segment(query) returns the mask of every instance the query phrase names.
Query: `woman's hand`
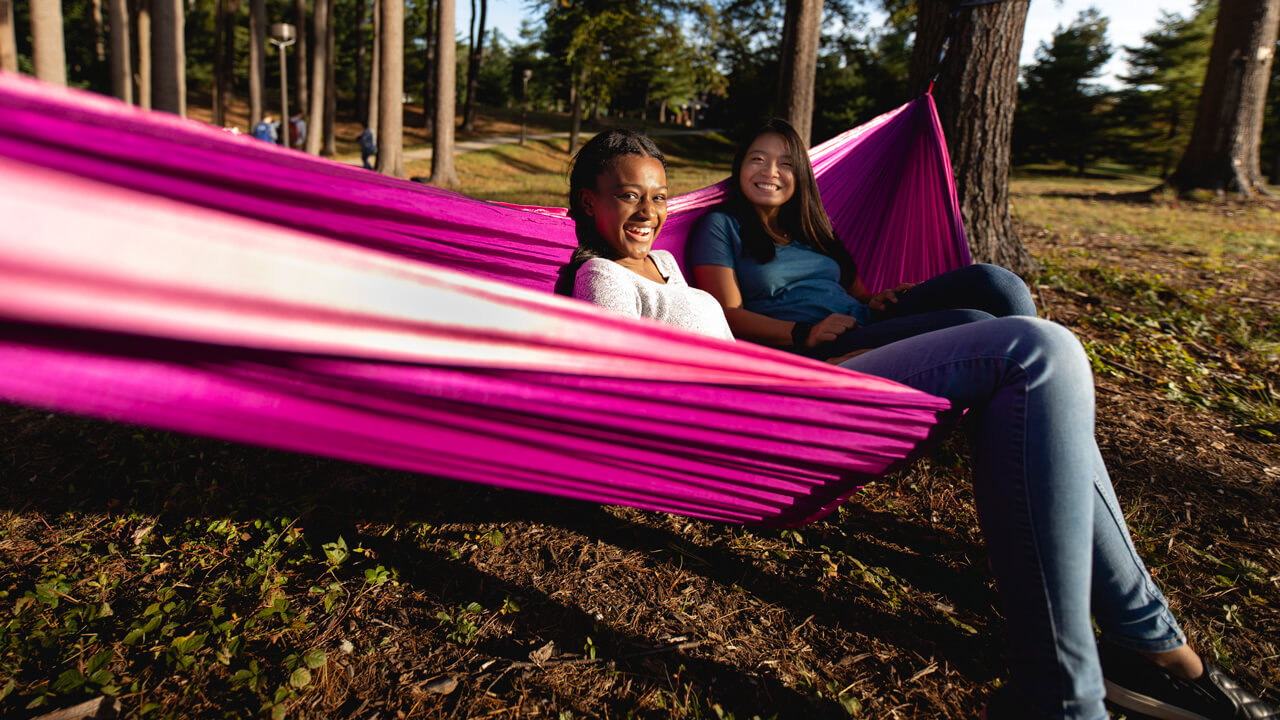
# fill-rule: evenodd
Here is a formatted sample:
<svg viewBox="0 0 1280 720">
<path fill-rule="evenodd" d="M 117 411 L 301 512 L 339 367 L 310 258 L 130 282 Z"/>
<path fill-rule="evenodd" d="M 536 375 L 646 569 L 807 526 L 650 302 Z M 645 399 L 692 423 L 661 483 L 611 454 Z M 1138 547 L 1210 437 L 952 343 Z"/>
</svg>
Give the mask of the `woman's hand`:
<svg viewBox="0 0 1280 720">
<path fill-rule="evenodd" d="M 895 287 L 870 296 L 865 302 L 872 310 L 879 311 L 884 311 L 889 304 L 897 303 L 898 299 L 897 295 L 911 289 L 917 285 L 917 283 L 903 283 Z"/>
<path fill-rule="evenodd" d="M 856 319 L 847 315 L 832 313 L 818 323 L 814 324 L 805 343 L 806 347 L 813 348 L 824 343 L 833 341 L 838 337 L 857 325 Z"/>
</svg>

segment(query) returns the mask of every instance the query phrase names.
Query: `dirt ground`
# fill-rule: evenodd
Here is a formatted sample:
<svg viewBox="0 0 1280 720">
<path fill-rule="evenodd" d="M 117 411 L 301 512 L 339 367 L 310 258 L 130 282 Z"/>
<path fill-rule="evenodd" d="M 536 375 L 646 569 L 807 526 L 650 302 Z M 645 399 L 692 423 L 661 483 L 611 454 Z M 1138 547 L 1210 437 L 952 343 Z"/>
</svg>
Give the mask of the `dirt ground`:
<svg viewBox="0 0 1280 720">
<path fill-rule="evenodd" d="M 288 666 L 288 654 L 323 647 L 327 659 L 282 704 L 282 716 L 304 718 L 746 718 L 757 717 L 977 718 L 988 692 L 1006 676 L 1004 625 L 972 509 L 963 439 L 957 438 L 905 472 L 873 483 L 826 521 L 789 531 L 722 525 L 616 507 L 599 507 L 67 417 L 0 405 L 0 496 L 6 513 L 0 545 L 0 622 L 18 623 L 5 607 L 48 570 L 50 548 L 83 543 L 137 545 L 137 534 L 228 518 L 245 532 L 206 552 L 214 566 L 259 538 L 254 519 L 287 517 L 316 544 L 340 536 L 360 553 L 354 568 L 389 568 L 395 580 L 361 585 L 304 558 L 280 571 L 281 586 L 297 608 L 296 624 L 252 646 L 263 666 Z M 1167 397 L 1168 367 L 1118 359 L 1097 375 L 1098 437 L 1139 546 L 1195 644 L 1274 703 L 1280 698 L 1280 428 Z M 118 691 L 128 717 L 240 717 L 272 714 L 271 693 L 234 680 L 238 660 L 196 671 L 118 644 L 122 628 L 99 631 L 115 649 L 114 673 L 135 680 Z M 1230 302 L 1275 308 L 1280 278 L 1275 262 L 1212 271 L 1136 236 L 1065 236 L 1025 226 L 1025 237 L 1036 256 L 1068 258 L 1079 249 L 1124 272 L 1160 274 L 1175 291 L 1244 283 Z M 213 569 L 181 575 L 188 559 L 175 554 L 170 568 L 123 556 L 101 566 L 127 580 L 111 599 L 117 618 L 136 612 L 167 582 L 193 597 L 219 579 Z M 1089 340 L 1106 343 L 1117 329 L 1090 323 L 1102 306 L 1122 311 L 1136 300 L 1106 286 L 1093 293 L 1038 281 L 1033 287 L 1044 313 Z M 8 717 L 32 717 L 49 709 L 25 705 L 78 657 L 69 640 L 42 658 L 14 658 L 14 640 L 1 658 L 19 684 L 0 709 Z M 1248 356 L 1225 337 L 1218 346 L 1192 340 L 1208 358 L 1258 374 L 1280 388 L 1274 358 Z M 335 577 L 349 585 L 341 610 L 322 610 L 314 590 Z M 69 582 L 65 595 L 83 600 L 84 586 Z M 74 693 L 55 694 L 48 707 L 69 704 Z"/>
</svg>

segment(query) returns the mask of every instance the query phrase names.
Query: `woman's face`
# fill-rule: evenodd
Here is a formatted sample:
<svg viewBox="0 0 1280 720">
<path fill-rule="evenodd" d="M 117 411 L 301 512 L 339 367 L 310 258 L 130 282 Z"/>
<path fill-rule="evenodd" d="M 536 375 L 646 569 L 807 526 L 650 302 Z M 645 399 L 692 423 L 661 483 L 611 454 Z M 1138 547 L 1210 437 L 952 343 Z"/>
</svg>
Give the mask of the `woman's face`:
<svg viewBox="0 0 1280 720">
<path fill-rule="evenodd" d="M 783 136 L 776 133 L 765 133 L 754 140 L 745 155 L 739 175 L 740 188 L 745 196 L 754 206 L 762 208 L 780 208 L 793 197 L 795 190 L 795 177 L 792 156 Z"/>
<path fill-rule="evenodd" d="M 597 177 L 595 190 L 584 189 L 582 198 L 584 209 L 593 219 L 600 236 L 614 249 L 617 260 L 644 260 L 667 217 L 667 180 L 663 164 L 655 158 L 637 155 L 626 155 L 619 158 L 611 168 Z"/>
</svg>

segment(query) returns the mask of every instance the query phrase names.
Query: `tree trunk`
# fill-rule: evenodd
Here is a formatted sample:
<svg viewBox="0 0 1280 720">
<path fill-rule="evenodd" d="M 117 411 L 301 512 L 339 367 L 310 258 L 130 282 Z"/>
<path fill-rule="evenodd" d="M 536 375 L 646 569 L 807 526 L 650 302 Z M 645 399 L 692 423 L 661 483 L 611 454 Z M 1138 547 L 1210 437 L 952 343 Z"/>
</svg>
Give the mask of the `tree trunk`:
<svg viewBox="0 0 1280 720">
<path fill-rule="evenodd" d="M 152 54 L 154 62 L 152 70 L 152 107 L 157 110 L 185 115 L 185 54 L 184 50 L 182 0 L 155 0 L 151 3 L 155 30 L 152 34 Z"/>
<path fill-rule="evenodd" d="M 92 0 L 92 18 L 94 23 L 95 35 L 95 57 L 98 62 L 104 62 L 107 60 L 106 53 L 106 39 L 102 9 L 102 0 Z"/>
<path fill-rule="evenodd" d="M 181 115 L 184 109 L 183 94 L 184 69 L 186 62 L 183 49 L 182 0 L 151 0 L 151 17 L 155 30 L 151 34 L 151 57 L 154 62 L 151 69 L 151 105 L 154 109 Z"/>
<path fill-rule="evenodd" d="M 369 97 L 366 101 L 368 106 L 365 110 L 365 127 L 377 129 L 379 121 L 378 108 L 381 101 L 380 95 L 383 90 L 381 83 L 381 60 L 383 56 L 381 49 L 383 20 L 380 19 L 383 14 L 383 3 L 379 0 L 374 0 L 374 55 L 369 65 Z"/>
<path fill-rule="evenodd" d="M 379 111 L 381 86 L 380 80 L 381 42 L 381 0 L 374 0 L 373 7 L 373 45 L 372 60 L 370 70 L 370 84 L 368 102 L 365 127 L 377 129 L 380 121 Z"/>
<path fill-rule="evenodd" d="M 18 73 L 16 34 L 12 0 L 0 0 L 0 71 Z"/>
<path fill-rule="evenodd" d="M 335 123 L 336 119 L 335 42 L 336 34 L 334 22 L 336 0 L 329 0 L 327 7 L 328 18 L 327 25 L 329 31 L 326 39 L 325 68 L 326 79 L 324 96 L 325 104 L 325 115 L 323 129 L 323 147 L 320 153 L 326 157 L 333 157 L 336 153 Z"/>
<path fill-rule="evenodd" d="M 250 107 L 248 123 L 251 131 L 262 120 L 264 112 L 263 92 L 265 84 L 266 36 L 266 21 L 265 0 L 250 0 L 250 24 L 249 35 L 250 39 L 249 66 L 249 103 Z"/>
<path fill-rule="evenodd" d="M 221 104 L 224 116 L 221 124 L 225 125 L 227 121 L 226 115 L 234 100 L 234 92 L 236 76 L 235 70 L 236 60 L 236 34 L 238 9 L 241 5 L 241 0 L 222 0 L 226 5 L 220 19 L 221 31 L 224 47 L 224 54 L 221 60 L 222 64 L 219 73 L 223 79 Z"/>
<path fill-rule="evenodd" d="M 297 38 L 296 43 L 295 84 L 297 95 L 297 106 L 304 115 L 309 105 L 308 81 L 309 69 L 307 7 L 306 0 L 295 0 L 295 20 Z"/>
<path fill-rule="evenodd" d="M 427 24 L 425 41 L 426 49 L 426 55 L 423 100 L 423 129 L 434 127 L 434 110 L 436 99 L 436 52 L 438 20 L 438 0 L 427 0 Z"/>
<path fill-rule="evenodd" d="M 378 152 L 375 170 L 380 173 L 400 178 L 406 177 L 403 161 L 403 133 L 404 37 L 404 0 L 380 0 L 380 46 Z"/>
<path fill-rule="evenodd" d="M 137 64 L 135 77 L 136 97 L 138 105 L 145 109 L 150 109 L 152 105 L 151 70 L 151 19 L 150 0 L 134 0 L 136 4 L 136 11 L 134 15 L 136 19 L 135 47 L 137 51 Z"/>
<path fill-rule="evenodd" d="M 323 141 L 325 99 L 326 55 L 328 43 L 329 28 L 328 24 L 329 16 L 328 8 L 332 0 L 315 0 L 312 13 L 313 27 L 312 38 L 313 42 L 308 130 L 306 141 L 306 152 L 319 156 Z"/>
<path fill-rule="evenodd" d="M 569 150 L 570 157 L 576 155 L 580 144 L 580 135 L 583 110 L 582 103 L 583 86 L 588 71 L 584 68 L 572 76 L 570 88 L 571 122 Z"/>
<path fill-rule="evenodd" d="M 1009 212 L 1008 201 L 1011 135 L 1017 88 L 1018 63 L 1029 0 L 1008 0 L 961 10 L 951 40 L 950 50 L 933 93 L 936 101 L 951 160 L 971 254 L 976 261 L 995 263 L 1021 274 L 1035 271 L 1038 265 L 1021 242 Z M 948 8 L 943 2 L 924 2 L 918 16 L 917 39 L 913 53 L 910 85 L 917 94 L 925 91 L 934 73 L 947 22 Z"/>
<path fill-rule="evenodd" d="M 366 37 L 365 33 L 366 11 L 368 7 L 368 0 L 356 0 L 357 16 L 355 31 L 356 37 L 355 70 L 355 102 L 360 122 L 367 127 L 369 126 L 369 108 L 371 96 L 368 91 L 367 69 L 371 72 L 376 72 L 376 68 L 370 68 L 367 59 Z M 378 12 L 376 6 L 373 12 Z"/>
<path fill-rule="evenodd" d="M 472 0 L 472 33 L 469 58 L 466 98 L 464 109 L 464 117 L 463 130 L 473 131 L 475 123 L 475 97 L 478 86 L 479 73 L 483 54 L 483 48 L 487 11 L 487 0 L 480 0 L 479 29 L 477 34 L 475 26 L 476 22 L 475 12 L 476 0 Z"/>
<path fill-rule="evenodd" d="M 109 0 L 108 17 L 110 28 L 110 67 L 113 95 L 127 104 L 133 103 L 132 71 L 128 9 L 126 0 Z"/>
<path fill-rule="evenodd" d="M 35 76 L 43 82 L 63 86 L 67 84 L 64 32 L 61 0 L 31 0 L 29 8 L 32 39 L 32 47 Z"/>
<path fill-rule="evenodd" d="M 12 0 L 0 0 L 0 71 L 18 72 L 18 66 L 15 23 Z"/>
<path fill-rule="evenodd" d="M 455 0 L 438 0 L 436 71 L 436 96 L 433 131 L 433 145 L 431 183 L 440 186 L 453 186 L 458 184 L 454 161 L 454 138 L 456 103 L 456 46 L 454 40 L 455 16 Z M 388 63 L 384 53 L 383 64 Z M 383 32 L 388 31 L 384 24 Z"/>
<path fill-rule="evenodd" d="M 820 38 L 823 0 L 787 0 L 780 60 L 777 94 L 778 114 L 794 126 L 807 147 L 810 141 L 814 103 L 814 93 L 818 47 Z"/>
<path fill-rule="evenodd" d="M 212 99 L 212 119 L 215 126 L 223 128 L 226 124 L 227 86 L 231 76 L 227 72 L 227 57 L 232 51 L 235 39 L 225 32 L 228 0 L 218 0 L 216 7 L 214 25 L 215 47 L 213 70 L 214 80 L 214 89 Z"/>
<path fill-rule="evenodd" d="M 1171 179 L 1171 184 L 1183 191 L 1199 188 L 1211 189 L 1219 194 L 1232 190 L 1245 199 L 1258 193 L 1268 194 L 1260 168 L 1260 144 L 1265 104 L 1280 17 L 1280 0 L 1220 0 L 1212 49 L 1188 147 Z"/>
</svg>

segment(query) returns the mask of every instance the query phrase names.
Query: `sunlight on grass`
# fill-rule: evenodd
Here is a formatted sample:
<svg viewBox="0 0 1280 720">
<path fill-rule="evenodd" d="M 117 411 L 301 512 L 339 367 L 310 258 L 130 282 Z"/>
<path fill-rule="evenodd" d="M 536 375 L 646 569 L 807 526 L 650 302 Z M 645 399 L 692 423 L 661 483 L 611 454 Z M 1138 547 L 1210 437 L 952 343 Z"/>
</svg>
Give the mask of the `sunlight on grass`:
<svg viewBox="0 0 1280 720">
<path fill-rule="evenodd" d="M 1104 180 L 1063 178 L 1019 178 L 1011 182 L 1011 209 L 1016 219 L 1050 232 L 1068 235 L 1111 233 L 1144 238 L 1154 246 L 1197 250 L 1213 257 L 1230 256 L 1250 256 L 1261 260 L 1275 259 L 1280 252 L 1280 211 L 1263 206 L 1228 203 L 1189 203 L 1174 201 L 1151 203 L 1129 202 L 1116 196 L 1145 191 L 1158 183 L 1151 179 Z"/>
</svg>

